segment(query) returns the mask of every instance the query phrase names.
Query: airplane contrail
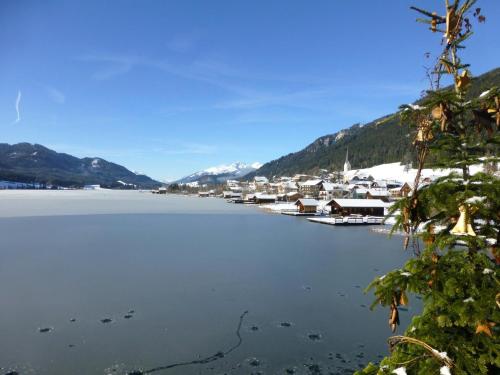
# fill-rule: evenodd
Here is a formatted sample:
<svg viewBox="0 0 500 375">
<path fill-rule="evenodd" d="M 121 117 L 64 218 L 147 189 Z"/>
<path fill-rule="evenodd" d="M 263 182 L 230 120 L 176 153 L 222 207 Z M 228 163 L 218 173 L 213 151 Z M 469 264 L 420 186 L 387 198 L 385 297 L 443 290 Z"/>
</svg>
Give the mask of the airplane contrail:
<svg viewBox="0 0 500 375">
<path fill-rule="evenodd" d="M 15 105 L 17 116 L 16 121 L 15 119 L 14 124 L 20 122 L 21 118 L 20 113 L 20 107 L 21 95 L 22 95 L 20 90 L 19 89 L 16 100 Z"/>
</svg>

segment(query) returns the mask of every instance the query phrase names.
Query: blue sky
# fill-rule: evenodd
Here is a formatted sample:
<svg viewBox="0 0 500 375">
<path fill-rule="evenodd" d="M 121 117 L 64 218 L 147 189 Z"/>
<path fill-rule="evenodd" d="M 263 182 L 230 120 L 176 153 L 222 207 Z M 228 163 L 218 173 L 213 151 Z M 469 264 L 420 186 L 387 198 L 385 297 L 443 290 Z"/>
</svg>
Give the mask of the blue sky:
<svg viewBox="0 0 500 375">
<path fill-rule="evenodd" d="M 440 36 L 427 31 L 425 26 L 415 22 L 416 14 L 408 9 L 414 4 L 441 12 L 442 2 L 434 0 L 324 1 L 215 0 L 211 1 L 111 1 L 97 0 L 75 1 L 41 1 L 1 0 L 0 5 L 0 142 L 35 142 L 78 156 L 99 156 L 162 180 L 170 180 L 210 166 L 237 161 L 264 162 L 300 149 L 318 137 L 357 123 L 367 122 L 397 109 L 398 105 L 415 100 L 427 84 L 423 66 L 432 64 L 423 54 L 438 51 Z M 500 1 L 484 0 L 478 2 L 487 18 L 486 24 L 478 25 L 463 59 L 472 64 L 472 74 L 480 74 L 498 66 L 500 51 L 498 47 Z M 19 122 L 15 106 L 19 91 L 21 95 Z"/>
</svg>

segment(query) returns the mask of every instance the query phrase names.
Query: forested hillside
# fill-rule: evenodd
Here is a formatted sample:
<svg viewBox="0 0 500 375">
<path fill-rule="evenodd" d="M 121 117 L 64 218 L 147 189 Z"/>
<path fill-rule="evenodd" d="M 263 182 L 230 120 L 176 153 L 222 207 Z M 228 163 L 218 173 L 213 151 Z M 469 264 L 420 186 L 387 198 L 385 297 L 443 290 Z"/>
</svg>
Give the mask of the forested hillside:
<svg viewBox="0 0 500 375">
<path fill-rule="evenodd" d="M 140 187 L 149 188 L 161 185 L 161 183 L 141 174 L 137 174 L 120 165 L 112 163 L 100 158 L 78 158 L 71 155 L 54 151 L 38 144 L 20 143 L 12 145 L 0 143 L 0 180 L 8 180 L 20 182 L 35 182 L 65 186 L 81 187 L 86 184 L 99 184 L 107 187 L 118 188 L 130 187 L 129 183 Z"/>
<path fill-rule="evenodd" d="M 413 149 L 409 135 L 409 127 L 400 123 L 397 116 L 387 121 L 381 122 L 384 118 L 380 118 L 362 126 L 358 124 L 333 134 L 327 135 L 319 138 L 302 150 L 282 157 L 264 164 L 261 168 L 245 177 L 245 180 L 259 174 L 268 177 L 286 175 L 292 175 L 296 173 L 317 173 L 320 169 L 335 170 L 341 170 L 345 160 L 346 150 L 349 149 L 349 160 L 353 169 L 364 168 L 379 164 L 401 161 L 406 162 L 413 160 Z M 489 87 L 500 85 L 500 68 L 497 68 L 473 79 L 471 87 L 468 93 L 469 96 L 477 96 Z"/>
</svg>

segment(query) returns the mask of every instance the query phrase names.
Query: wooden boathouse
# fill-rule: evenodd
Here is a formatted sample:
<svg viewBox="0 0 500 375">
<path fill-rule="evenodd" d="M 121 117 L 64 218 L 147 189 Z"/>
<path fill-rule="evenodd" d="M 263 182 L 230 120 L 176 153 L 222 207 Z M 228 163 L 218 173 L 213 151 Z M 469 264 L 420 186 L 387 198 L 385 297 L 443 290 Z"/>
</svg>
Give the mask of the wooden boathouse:
<svg viewBox="0 0 500 375">
<path fill-rule="evenodd" d="M 331 214 L 333 215 L 348 216 L 352 215 L 373 216 L 384 216 L 384 211 L 386 204 L 382 200 L 376 199 L 333 199 L 326 205 L 331 207 Z"/>
<path fill-rule="evenodd" d="M 298 208 L 298 212 L 300 213 L 309 214 L 316 214 L 319 203 L 317 200 L 313 199 L 299 199 L 295 202 L 295 206 L 299 207 Z"/>
</svg>

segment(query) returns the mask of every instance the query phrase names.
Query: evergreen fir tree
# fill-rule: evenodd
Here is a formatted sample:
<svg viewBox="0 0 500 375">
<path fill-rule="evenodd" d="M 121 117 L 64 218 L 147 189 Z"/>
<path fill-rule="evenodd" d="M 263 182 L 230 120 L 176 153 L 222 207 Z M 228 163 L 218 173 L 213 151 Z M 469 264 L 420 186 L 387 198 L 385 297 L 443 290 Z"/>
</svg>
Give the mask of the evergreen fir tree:
<svg viewBox="0 0 500 375">
<path fill-rule="evenodd" d="M 443 49 L 431 75 L 431 89 L 418 105 L 401 106 L 399 114 L 403 123 L 412 126 L 414 139 L 413 144 L 417 154 L 418 170 L 412 194 L 402 199 L 391 209 L 399 213 L 397 222 L 393 229 L 405 232 L 404 248 L 411 242 L 415 255 L 399 270 L 395 270 L 373 281 L 368 289 L 373 290 L 376 297 L 373 307 L 379 304 L 390 307 L 389 323 L 394 333 L 399 323 L 399 306 L 408 304 L 408 296 L 421 296 L 423 303 L 423 313 L 414 317 L 405 334 L 388 338 L 391 354 L 378 364 L 370 364 L 357 374 L 487 374 L 500 373 L 500 343 L 498 338 L 500 315 L 500 286 L 498 278 L 500 255 L 498 251 L 500 202 L 500 180 L 497 171 L 500 126 L 499 89 L 495 86 L 473 98 L 468 93 L 471 73 L 468 66 L 461 61 L 459 54 L 465 42 L 472 34 L 472 21 L 486 22 L 480 8 L 473 8 L 476 0 L 445 0 L 445 13 L 442 17 L 436 13 L 412 7 L 426 18 L 418 20 L 429 25 L 431 31 L 445 36 Z M 434 167 L 450 168 L 455 171 L 426 185 L 421 181 L 420 172 L 431 157 Z M 447 77 L 452 78 L 454 90 L 440 90 L 440 84 Z"/>
</svg>

